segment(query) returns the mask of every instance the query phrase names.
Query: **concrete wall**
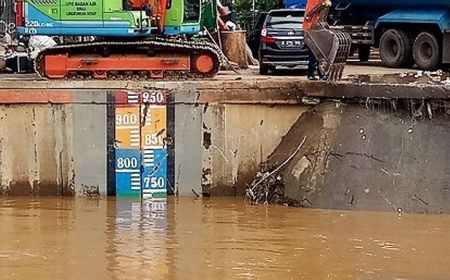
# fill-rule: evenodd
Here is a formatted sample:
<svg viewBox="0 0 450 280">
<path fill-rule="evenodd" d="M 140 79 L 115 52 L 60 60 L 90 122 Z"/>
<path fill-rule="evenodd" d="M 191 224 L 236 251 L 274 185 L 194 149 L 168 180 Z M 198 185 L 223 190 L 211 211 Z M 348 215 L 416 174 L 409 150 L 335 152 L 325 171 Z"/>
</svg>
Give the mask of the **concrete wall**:
<svg viewBox="0 0 450 280">
<path fill-rule="evenodd" d="M 260 162 L 264 161 L 271 153 L 301 114 L 306 110 L 306 106 L 296 105 L 279 106 L 265 105 L 255 105 L 249 104 L 245 105 L 230 104 L 209 107 L 204 115 L 203 136 L 203 156 L 204 160 L 203 171 L 203 191 L 210 195 L 231 195 L 243 193 L 243 186 L 252 180 Z"/>
<path fill-rule="evenodd" d="M 107 158 L 107 139 L 106 134 L 107 126 L 106 99 L 107 91 L 62 92 L 46 93 L 34 89 L 34 91 L 9 91 L 1 93 L 0 116 L 0 195 L 57 195 L 62 196 L 106 194 L 107 178 L 106 166 Z"/>
<path fill-rule="evenodd" d="M 24 195 L 32 194 L 51 195 L 61 195 L 74 193 L 72 174 L 73 168 L 73 147 L 71 126 L 72 110 L 71 106 L 53 105 L 34 105 L 25 107 L 14 105 L 0 107 L 0 178 L 1 186 L 0 190 L 1 194 Z"/>
<path fill-rule="evenodd" d="M 420 212 L 429 213 L 450 212 L 448 187 L 450 179 L 447 175 L 447 167 L 450 163 L 447 157 L 450 147 L 448 143 L 449 135 L 447 90 L 441 87 L 408 87 L 380 85 L 357 86 L 309 84 L 303 89 L 315 89 L 316 94 L 306 98 L 284 92 L 285 99 L 261 89 L 260 96 L 207 91 L 195 91 L 177 96 L 175 114 L 189 122 L 175 123 L 176 137 L 175 178 L 179 192 L 188 195 L 200 194 L 200 189 L 204 196 L 231 195 L 240 195 L 252 180 L 261 162 L 268 159 L 271 165 L 276 166 L 289 157 L 305 136 L 306 141 L 300 152 L 283 172 L 287 197 L 298 200 L 305 207 L 358 210 Z M 195 172 L 183 173 L 183 162 L 187 153 L 192 160 Z M 406 96 L 419 97 L 421 91 L 423 96 L 435 96 L 440 98 L 412 99 Z M 200 179 L 198 163 L 200 153 L 202 165 Z M 395 98 L 380 98 L 394 92 Z M 199 141 L 200 125 L 202 138 L 200 143 L 191 143 Z"/>
<path fill-rule="evenodd" d="M 170 98 L 168 138 L 175 144 L 170 146 L 169 171 L 170 185 L 174 192 L 183 196 L 198 196 L 241 195 L 247 184 L 251 183 L 259 164 L 267 159 L 276 166 L 287 158 L 306 135 L 306 141 L 300 152 L 283 171 L 287 195 L 310 207 L 362 210 L 434 212 L 450 212 L 448 186 L 450 182 L 447 172 L 450 134 L 448 120 L 450 89 L 443 87 L 421 87 L 377 85 L 362 85 L 278 82 L 219 82 L 160 83 L 143 87 L 168 90 Z M 64 88 L 45 88 L 62 84 L 40 81 L 35 84 L 23 82 L 18 89 L 0 89 L 0 194 L 23 195 L 106 195 L 114 184 L 114 163 L 110 156 L 114 153 L 114 95 L 120 89 L 104 89 L 98 84 L 91 86 L 86 82 L 70 81 L 63 83 Z M 137 84 L 127 85 L 122 84 L 114 85 L 139 91 L 145 89 Z M 422 91 L 429 99 L 410 99 L 407 95 L 420 96 Z M 13 87 L 12 80 L 0 85 Z M 376 98 L 394 94 L 392 99 Z"/>
<path fill-rule="evenodd" d="M 0 112 L 5 115 L 1 121 L 0 173 L 2 194 L 17 195 L 96 195 L 115 194 L 114 151 L 115 93 L 127 89 L 139 92 L 145 90 L 145 84 L 136 83 L 110 82 L 106 83 L 77 81 L 37 81 L 25 76 L 20 82 L 7 76 L 0 82 Z M 272 152 L 305 108 L 298 103 L 298 97 L 291 95 L 295 84 L 287 81 L 271 82 L 241 81 L 157 83 L 151 88 L 168 90 L 171 97 L 168 136 L 175 144 L 170 147 L 169 169 L 170 185 L 174 192 L 183 196 L 206 195 L 232 195 L 242 192 L 244 184 L 252 177 L 260 161 Z M 115 89 L 104 89 L 106 85 Z"/>
<path fill-rule="evenodd" d="M 208 88 L 204 89 L 187 85 L 182 89 L 172 90 L 174 108 L 174 125 L 175 137 L 174 170 L 175 192 L 181 195 L 191 196 L 202 195 L 206 196 L 239 195 L 244 194 L 245 184 L 252 180 L 260 162 L 270 155 L 290 128 L 308 107 L 298 102 L 294 96 L 290 102 L 285 96 L 290 94 L 290 90 L 276 91 L 271 87 L 264 88 L 252 87 L 239 88 L 235 85 L 224 83 L 222 90 Z"/>
</svg>

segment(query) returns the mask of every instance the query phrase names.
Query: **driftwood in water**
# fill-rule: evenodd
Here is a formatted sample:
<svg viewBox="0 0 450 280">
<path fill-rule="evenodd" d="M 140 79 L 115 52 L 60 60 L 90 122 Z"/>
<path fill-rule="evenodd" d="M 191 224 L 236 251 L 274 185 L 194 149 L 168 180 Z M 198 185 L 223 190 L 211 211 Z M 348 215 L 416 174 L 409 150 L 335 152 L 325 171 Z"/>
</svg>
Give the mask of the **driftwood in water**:
<svg viewBox="0 0 450 280">
<path fill-rule="evenodd" d="M 271 203 L 282 204 L 290 206 L 302 206 L 299 202 L 285 197 L 284 182 L 281 173 L 282 169 L 296 156 L 302 147 L 306 140 L 305 136 L 294 152 L 282 163 L 276 167 L 271 166 L 266 163 L 262 163 L 260 170 L 256 175 L 251 185 L 246 188 L 246 198 L 253 204 L 260 204 L 258 203 L 266 204 Z"/>
</svg>

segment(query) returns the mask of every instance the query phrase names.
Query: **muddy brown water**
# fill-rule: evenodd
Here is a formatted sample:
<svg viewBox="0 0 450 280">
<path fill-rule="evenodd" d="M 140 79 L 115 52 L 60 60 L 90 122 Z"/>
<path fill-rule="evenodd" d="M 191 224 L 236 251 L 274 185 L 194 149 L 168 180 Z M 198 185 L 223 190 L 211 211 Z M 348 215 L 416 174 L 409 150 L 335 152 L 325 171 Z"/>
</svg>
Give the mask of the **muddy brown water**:
<svg viewBox="0 0 450 280">
<path fill-rule="evenodd" d="M 0 279 L 315 279 L 450 279 L 450 215 L 422 215 L 385 213 L 331 211 L 287 208 L 279 206 L 249 206 L 240 199 L 231 198 L 205 199 L 171 198 L 166 202 L 137 202 L 129 201 L 49 198 L 0 198 Z"/>
</svg>

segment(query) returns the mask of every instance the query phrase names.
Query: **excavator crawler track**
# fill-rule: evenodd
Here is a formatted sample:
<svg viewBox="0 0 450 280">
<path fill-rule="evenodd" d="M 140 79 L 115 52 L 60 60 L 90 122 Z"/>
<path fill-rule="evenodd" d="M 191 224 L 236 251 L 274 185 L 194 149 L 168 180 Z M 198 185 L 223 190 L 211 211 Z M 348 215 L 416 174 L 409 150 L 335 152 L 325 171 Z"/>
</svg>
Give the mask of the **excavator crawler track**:
<svg viewBox="0 0 450 280">
<path fill-rule="evenodd" d="M 213 77 L 219 71 L 220 65 L 224 62 L 220 51 L 216 45 L 208 41 L 200 39 L 194 40 L 188 40 L 161 38 L 156 37 L 148 40 L 136 41 L 101 41 L 61 45 L 42 51 L 35 60 L 35 70 L 39 76 L 52 79 L 138 79 L 142 80 L 149 79 L 160 79 L 169 80 L 205 78 Z"/>
</svg>

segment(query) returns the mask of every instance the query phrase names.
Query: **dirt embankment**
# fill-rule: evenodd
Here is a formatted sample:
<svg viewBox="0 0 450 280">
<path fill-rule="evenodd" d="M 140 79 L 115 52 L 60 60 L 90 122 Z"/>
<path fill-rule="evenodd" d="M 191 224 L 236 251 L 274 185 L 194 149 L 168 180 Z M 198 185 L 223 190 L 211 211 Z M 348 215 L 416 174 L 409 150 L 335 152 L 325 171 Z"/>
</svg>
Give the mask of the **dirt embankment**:
<svg viewBox="0 0 450 280">
<path fill-rule="evenodd" d="M 306 140 L 301 150 L 282 171 L 286 197 L 297 200 L 305 207 L 353 210 L 400 211 L 426 213 L 450 213 L 450 176 L 448 172 L 450 163 L 450 124 L 446 110 L 440 104 L 421 101 L 404 101 L 370 101 L 366 104 L 324 103 L 316 106 L 299 118 L 268 160 L 269 164 L 277 166 L 292 154 L 305 136 Z"/>
</svg>

